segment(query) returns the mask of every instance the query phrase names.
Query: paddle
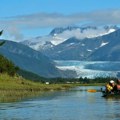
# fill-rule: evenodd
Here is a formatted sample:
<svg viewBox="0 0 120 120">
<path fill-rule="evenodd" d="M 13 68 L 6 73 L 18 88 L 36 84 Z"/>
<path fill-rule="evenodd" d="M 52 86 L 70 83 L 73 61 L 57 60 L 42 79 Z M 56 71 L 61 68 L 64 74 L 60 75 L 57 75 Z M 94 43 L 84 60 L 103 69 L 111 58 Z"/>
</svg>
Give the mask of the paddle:
<svg viewBox="0 0 120 120">
<path fill-rule="evenodd" d="M 91 89 L 87 90 L 87 92 L 96 92 L 98 91 L 94 89 Z"/>
<path fill-rule="evenodd" d="M 96 89 L 98 90 L 92 89 L 87 90 L 87 92 L 102 92 L 103 91 L 102 88 L 100 90 Z"/>
</svg>

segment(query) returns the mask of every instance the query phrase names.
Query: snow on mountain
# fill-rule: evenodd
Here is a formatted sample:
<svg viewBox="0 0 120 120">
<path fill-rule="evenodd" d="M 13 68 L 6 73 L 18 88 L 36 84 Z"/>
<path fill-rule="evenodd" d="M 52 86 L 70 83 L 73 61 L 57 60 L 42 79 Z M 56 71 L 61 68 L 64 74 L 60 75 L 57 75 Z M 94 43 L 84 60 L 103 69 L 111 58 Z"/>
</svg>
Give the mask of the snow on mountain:
<svg viewBox="0 0 120 120">
<path fill-rule="evenodd" d="M 95 60 L 99 61 L 100 60 L 105 61 L 109 60 L 114 61 L 120 60 L 120 29 L 116 29 L 114 32 L 93 38 L 85 38 L 81 40 L 82 39 L 78 39 L 74 37 L 68 39 L 60 44 L 57 45 L 50 49 L 46 51 L 45 50 L 45 54 L 50 58 L 54 60 Z M 110 30 L 107 32 L 111 31 L 109 32 L 113 31 L 110 27 Z M 57 52 L 60 51 L 62 52 Z M 107 29 L 108 31 L 108 28 Z"/>
<path fill-rule="evenodd" d="M 99 40 L 102 40 L 101 44 L 99 44 L 99 46 L 94 47 L 99 49 L 96 49 L 91 55 L 87 57 L 87 60 L 96 61 L 120 61 L 120 29 L 119 29 L 114 32 L 104 36 L 100 37 L 99 36 Z"/>
<path fill-rule="evenodd" d="M 87 49 L 87 51 L 92 52 L 92 51 L 93 50 Z"/>
<path fill-rule="evenodd" d="M 22 41 L 21 43 L 26 45 L 38 51 L 42 51 L 46 49 L 50 48 L 54 46 L 50 41 L 52 38 L 52 36 L 51 36 L 47 35 L 49 36 L 38 37 L 29 39 L 29 40 Z"/>
<path fill-rule="evenodd" d="M 92 38 L 105 35 L 113 32 L 118 28 L 115 26 L 111 26 L 97 27 L 89 26 L 85 27 L 81 27 L 69 26 L 70 27 L 61 28 L 63 27 L 59 28 L 56 28 L 51 31 L 49 35 L 40 37 L 32 38 L 33 39 L 23 41 L 22 43 L 38 51 L 43 51 L 47 49 L 51 48 L 64 42 L 70 38 L 74 37 L 78 39 L 79 40 L 86 38 Z"/>
<path fill-rule="evenodd" d="M 108 44 L 110 42 L 102 42 L 100 46 L 100 47 L 104 47 L 103 46 Z"/>
<path fill-rule="evenodd" d="M 67 36 L 63 36 L 58 34 L 59 35 L 55 34 L 51 40 L 51 43 L 55 45 L 57 45 L 67 40 L 68 37 Z"/>
<path fill-rule="evenodd" d="M 108 28 L 102 27 L 85 27 L 87 28 L 82 27 L 84 28 L 80 27 L 76 28 L 75 30 L 74 26 L 72 30 L 72 28 L 70 29 L 66 29 L 60 28 L 62 29 L 61 31 L 59 27 L 58 29 L 52 30 L 54 31 L 54 35 L 52 31 L 52 33 L 54 39 L 51 40 L 51 42 L 55 45 L 57 45 L 65 41 L 70 38 L 74 37 L 78 39 L 91 38 L 92 38 L 105 35 L 109 34 L 115 31 L 116 29 L 117 28 L 107 27 Z M 58 34 L 58 30 L 59 28 L 59 32 L 60 31 Z"/>
</svg>

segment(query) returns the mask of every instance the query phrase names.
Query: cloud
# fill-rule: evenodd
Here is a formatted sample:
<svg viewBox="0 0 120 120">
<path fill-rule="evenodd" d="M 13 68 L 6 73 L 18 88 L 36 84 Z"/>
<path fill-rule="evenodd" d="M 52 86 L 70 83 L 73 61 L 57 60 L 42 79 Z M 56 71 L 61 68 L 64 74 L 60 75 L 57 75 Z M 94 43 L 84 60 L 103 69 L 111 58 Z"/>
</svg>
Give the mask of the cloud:
<svg viewBox="0 0 120 120">
<path fill-rule="evenodd" d="M 101 35 L 107 33 L 107 30 L 103 29 L 105 28 L 100 28 L 94 29 L 90 28 L 88 29 L 83 30 L 85 31 L 81 31 L 81 29 L 77 29 L 69 31 L 69 30 L 63 32 L 63 33 L 56 35 L 60 38 L 64 38 L 67 39 L 72 37 L 76 37 L 78 39 L 90 38 L 95 37 L 101 34 Z"/>
<path fill-rule="evenodd" d="M 70 25 L 74 25 L 87 23 L 97 25 L 114 24 L 118 25 L 119 23 L 120 25 L 120 9 L 115 9 L 113 10 L 106 10 L 96 11 L 72 14 L 68 15 L 66 15 L 55 13 L 40 13 L 28 15 L 19 16 L 15 16 L 7 18 L 4 18 L 0 19 L 0 28 L 3 29 L 5 30 L 3 31 L 7 31 L 6 34 L 8 34 L 16 39 L 23 39 L 24 37 L 22 31 L 28 30 L 32 30 L 44 28 L 48 28 L 61 27 Z"/>
<path fill-rule="evenodd" d="M 65 30 L 65 31 L 54 36 L 55 39 L 52 40 L 52 43 L 56 45 L 61 43 L 65 41 L 67 39 L 74 37 L 78 39 L 79 40 L 83 40 L 85 38 L 91 38 L 100 36 L 108 34 L 115 31 L 115 29 L 111 28 L 111 27 L 107 29 L 106 29 L 103 27 L 99 27 L 91 28 L 93 27 L 89 27 L 85 29 L 79 28 L 71 30 Z"/>
</svg>

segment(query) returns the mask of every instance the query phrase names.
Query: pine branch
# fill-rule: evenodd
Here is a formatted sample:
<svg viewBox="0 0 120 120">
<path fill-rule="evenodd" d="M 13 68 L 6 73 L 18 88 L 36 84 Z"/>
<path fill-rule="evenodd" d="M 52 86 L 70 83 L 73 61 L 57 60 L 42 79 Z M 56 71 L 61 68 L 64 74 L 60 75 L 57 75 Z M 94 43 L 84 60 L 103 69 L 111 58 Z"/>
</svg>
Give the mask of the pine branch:
<svg viewBox="0 0 120 120">
<path fill-rule="evenodd" d="M 0 37 L 3 33 L 3 30 L 1 31 L 0 32 Z"/>
</svg>

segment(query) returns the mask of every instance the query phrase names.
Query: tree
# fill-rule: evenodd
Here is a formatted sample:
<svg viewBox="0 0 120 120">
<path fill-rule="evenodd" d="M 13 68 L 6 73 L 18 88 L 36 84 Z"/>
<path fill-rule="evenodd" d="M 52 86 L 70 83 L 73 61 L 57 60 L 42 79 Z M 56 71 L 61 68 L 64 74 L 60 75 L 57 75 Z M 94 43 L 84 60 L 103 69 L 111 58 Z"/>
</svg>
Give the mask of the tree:
<svg viewBox="0 0 120 120">
<path fill-rule="evenodd" d="M 6 73 L 10 75 L 10 76 L 14 76 L 19 68 L 14 65 L 11 61 L 4 57 L 5 56 L 0 55 L 0 73 Z M 1 47 L 4 43 L 5 44 L 6 41 L 1 41 L 0 44 Z M 4 30 L 0 31 L 0 37 L 2 35 L 3 31 Z"/>
<path fill-rule="evenodd" d="M 1 46 L 7 41 L 1 41 L 0 43 L 0 47 Z M 3 30 L 0 31 L 0 37 L 3 33 Z"/>
<path fill-rule="evenodd" d="M 19 68 L 14 65 L 11 61 L 4 57 L 5 56 L 0 55 L 0 73 L 6 73 L 10 75 L 10 76 L 14 76 L 15 75 Z"/>
<path fill-rule="evenodd" d="M 2 29 L 0 32 L 0 37 L 2 35 L 3 31 Z"/>
</svg>

